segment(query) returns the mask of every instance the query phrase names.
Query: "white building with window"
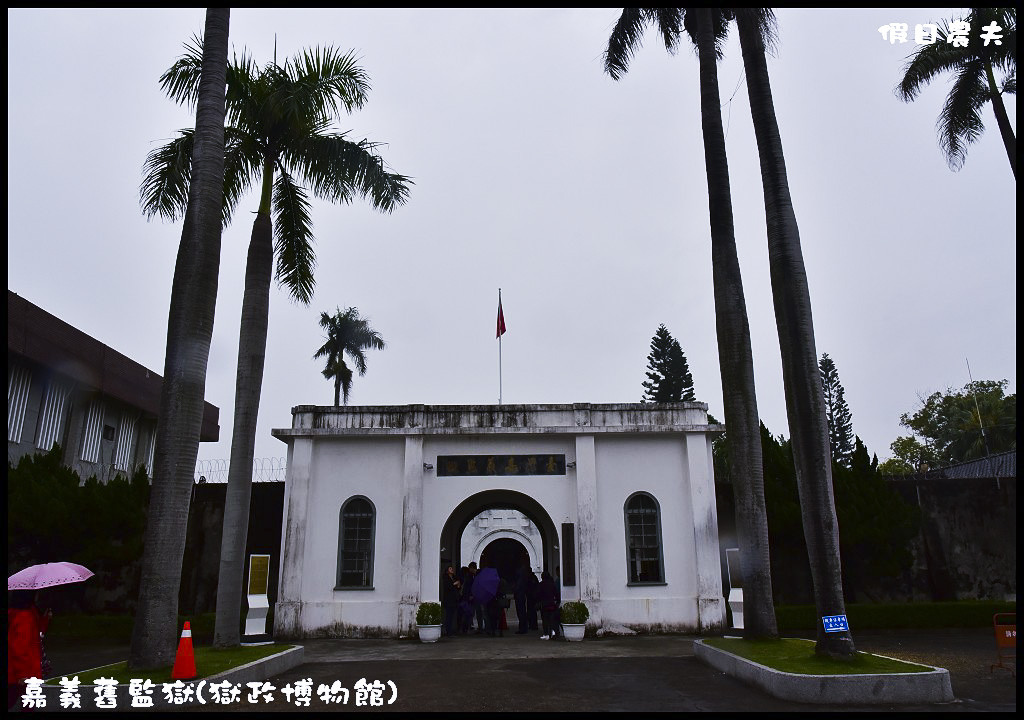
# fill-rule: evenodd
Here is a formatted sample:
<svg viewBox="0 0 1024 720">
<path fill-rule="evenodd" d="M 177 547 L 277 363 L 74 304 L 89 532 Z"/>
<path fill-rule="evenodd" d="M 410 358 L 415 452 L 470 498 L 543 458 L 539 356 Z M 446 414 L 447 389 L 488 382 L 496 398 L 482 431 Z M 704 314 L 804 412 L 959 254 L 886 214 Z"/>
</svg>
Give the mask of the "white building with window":
<svg viewBox="0 0 1024 720">
<path fill-rule="evenodd" d="M 664 404 L 344 407 L 294 407 L 292 427 L 272 432 L 289 446 L 283 520 L 279 591 L 275 609 L 275 635 L 287 637 L 408 634 L 419 602 L 438 601 L 443 568 L 484 561 L 503 574 L 525 561 L 536 571 L 560 572 L 563 600 L 582 599 L 590 608 L 592 626 L 613 623 L 640 629 L 700 632 L 722 628 L 725 622 L 711 449 L 712 435 L 724 428 L 709 424 L 704 403 L 685 402 Z"/>
<path fill-rule="evenodd" d="M 25 455 L 50 451 L 56 443 L 62 447 L 64 464 L 77 471 L 83 481 L 94 475 L 103 483 L 118 475 L 129 477 L 140 464 L 151 474 L 152 470 L 156 424 L 162 377 L 9 290 L 8 295 L 8 460 L 15 464 Z M 218 408 L 206 402 L 200 440 L 216 441 L 219 435 Z"/>
</svg>

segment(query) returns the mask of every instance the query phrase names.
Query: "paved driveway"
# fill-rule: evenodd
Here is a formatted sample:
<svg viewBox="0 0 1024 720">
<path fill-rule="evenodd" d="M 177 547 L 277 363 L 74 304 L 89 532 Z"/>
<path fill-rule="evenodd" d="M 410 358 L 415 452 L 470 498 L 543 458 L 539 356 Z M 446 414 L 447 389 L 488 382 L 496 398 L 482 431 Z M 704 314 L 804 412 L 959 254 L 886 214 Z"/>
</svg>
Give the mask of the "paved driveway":
<svg viewBox="0 0 1024 720">
<path fill-rule="evenodd" d="M 587 639 L 581 643 L 542 641 L 535 635 L 467 636 L 426 645 L 410 640 L 305 640 L 305 664 L 271 679 L 273 701 L 252 705 L 244 700 L 231 705 L 181 706 L 180 711 L 348 711 L 489 712 L 540 711 L 711 711 L 723 712 L 896 711 L 947 712 L 1016 710 L 1016 682 L 1007 670 L 988 671 L 996 652 L 991 630 L 977 629 L 854 634 L 859 649 L 950 669 L 955 703 L 915 706 L 817 706 L 779 700 L 703 664 L 693 656 L 691 636 L 646 636 Z M 84 669 L 126 656 L 126 648 L 57 648 L 50 652 L 58 672 Z M 298 708 L 284 697 L 280 689 L 310 679 L 313 693 L 309 708 Z M 383 706 L 357 705 L 356 688 L 360 680 L 384 685 Z M 347 704 L 326 705 L 316 692 L 320 685 L 332 686 L 335 682 L 350 693 Z M 397 690 L 397 699 L 389 705 L 392 694 L 389 680 Z"/>
</svg>

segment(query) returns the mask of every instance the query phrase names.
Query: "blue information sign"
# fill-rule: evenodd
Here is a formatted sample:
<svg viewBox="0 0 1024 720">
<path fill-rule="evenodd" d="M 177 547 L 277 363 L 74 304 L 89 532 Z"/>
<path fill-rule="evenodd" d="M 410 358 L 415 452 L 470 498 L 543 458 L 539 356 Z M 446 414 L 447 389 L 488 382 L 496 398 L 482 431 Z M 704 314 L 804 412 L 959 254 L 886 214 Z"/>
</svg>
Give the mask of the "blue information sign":
<svg viewBox="0 0 1024 720">
<path fill-rule="evenodd" d="M 846 615 L 838 615 L 834 616 L 824 616 L 822 617 L 825 633 L 849 631 L 849 629 Z"/>
</svg>

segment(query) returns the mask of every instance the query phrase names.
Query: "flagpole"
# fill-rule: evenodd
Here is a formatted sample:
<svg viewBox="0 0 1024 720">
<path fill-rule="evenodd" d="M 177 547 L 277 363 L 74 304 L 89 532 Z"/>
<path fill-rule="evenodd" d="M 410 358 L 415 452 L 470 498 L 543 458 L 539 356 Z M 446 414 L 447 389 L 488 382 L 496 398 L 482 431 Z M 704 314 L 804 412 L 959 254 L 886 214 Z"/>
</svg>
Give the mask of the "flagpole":
<svg viewBox="0 0 1024 720">
<path fill-rule="evenodd" d="M 499 329 L 498 337 L 499 343 L 499 400 L 498 404 L 502 405 L 502 366 L 501 343 L 501 336 L 502 334 Z M 499 316 L 500 318 L 501 306 L 501 290 L 499 287 Z"/>
</svg>

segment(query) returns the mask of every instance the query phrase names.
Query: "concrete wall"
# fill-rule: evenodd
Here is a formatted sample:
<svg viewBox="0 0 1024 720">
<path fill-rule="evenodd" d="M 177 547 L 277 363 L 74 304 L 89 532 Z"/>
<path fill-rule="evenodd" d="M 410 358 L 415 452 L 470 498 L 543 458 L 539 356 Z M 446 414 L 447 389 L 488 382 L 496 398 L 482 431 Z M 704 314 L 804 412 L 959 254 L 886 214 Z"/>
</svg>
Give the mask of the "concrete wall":
<svg viewBox="0 0 1024 720">
<path fill-rule="evenodd" d="M 921 533 L 911 547 L 915 559 L 909 586 L 901 588 L 905 595 L 915 598 L 922 596 L 937 600 L 958 599 L 1016 599 L 1016 478 L 910 479 L 892 481 L 894 486 L 907 502 L 920 508 L 922 515 Z"/>
<path fill-rule="evenodd" d="M 962 599 L 1016 599 L 1016 478 L 986 479 L 910 478 L 889 480 L 904 500 L 921 511 L 921 530 L 910 546 L 914 562 L 899 578 L 879 578 L 864 589 L 864 601 L 936 601 Z M 813 603 L 806 549 L 793 547 L 789 562 L 779 562 L 773 549 L 772 576 L 777 595 L 780 585 L 785 586 L 785 603 Z M 732 489 L 729 483 L 717 483 L 718 515 L 721 526 L 722 576 L 726 578 L 724 548 L 737 546 Z"/>
</svg>

